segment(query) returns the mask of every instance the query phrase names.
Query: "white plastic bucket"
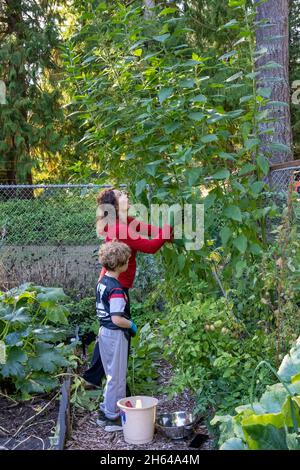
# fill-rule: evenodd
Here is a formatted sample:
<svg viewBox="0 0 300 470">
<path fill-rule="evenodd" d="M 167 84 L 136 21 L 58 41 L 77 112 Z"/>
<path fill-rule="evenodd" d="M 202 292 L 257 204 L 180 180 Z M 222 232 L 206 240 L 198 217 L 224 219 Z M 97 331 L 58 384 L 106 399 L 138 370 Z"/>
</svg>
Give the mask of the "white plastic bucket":
<svg viewBox="0 0 300 470">
<path fill-rule="evenodd" d="M 135 396 L 133 397 L 127 397 L 122 399 L 117 402 L 117 406 L 121 409 L 121 416 L 124 439 L 128 444 L 144 444 L 152 441 L 154 433 L 156 414 L 156 407 L 159 401 L 155 398 L 146 396 Z M 125 405 L 127 401 L 131 402 L 133 406 L 132 408 Z M 141 407 L 136 407 L 137 405 Z"/>
</svg>

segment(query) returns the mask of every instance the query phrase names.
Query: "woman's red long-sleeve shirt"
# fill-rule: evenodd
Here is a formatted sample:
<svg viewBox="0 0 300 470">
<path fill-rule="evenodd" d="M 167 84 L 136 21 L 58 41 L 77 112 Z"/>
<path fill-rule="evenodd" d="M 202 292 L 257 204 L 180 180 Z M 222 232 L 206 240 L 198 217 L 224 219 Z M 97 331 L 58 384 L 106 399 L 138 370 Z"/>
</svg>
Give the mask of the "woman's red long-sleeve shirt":
<svg viewBox="0 0 300 470">
<path fill-rule="evenodd" d="M 162 228 L 155 227 L 136 220 L 128 216 L 127 223 L 116 222 L 113 226 L 106 226 L 102 235 L 106 234 L 105 243 L 117 238 L 118 241 L 126 243 L 131 249 L 131 255 L 129 259 L 128 268 L 125 272 L 121 273 L 118 279 L 123 288 L 131 288 L 134 281 L 136 270 L 136 253 L 138 252 L 153 254 L 157 252 L 165 242 L 172 240 L 172 228 L 166 224 Z M 106 269 L 102 268 L 100 275 L 100 279 L 105 274 Z M 152 236 L 152 239 L 147 238 L 147 236 Z"/>
</svg>

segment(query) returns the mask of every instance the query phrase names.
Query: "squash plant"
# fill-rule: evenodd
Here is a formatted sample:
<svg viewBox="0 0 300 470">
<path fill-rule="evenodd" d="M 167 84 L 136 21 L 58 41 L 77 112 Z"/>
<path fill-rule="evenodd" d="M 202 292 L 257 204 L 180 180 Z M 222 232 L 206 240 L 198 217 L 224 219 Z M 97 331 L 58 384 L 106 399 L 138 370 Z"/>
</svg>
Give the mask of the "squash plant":
<svg viewBox="0 0 300 470">
<path fill-rule="evenodd" d="M 284 358 L 276 375 L 280 382 L 269 386 L 258 402 L 237 407 L 235 416 L 217 416 L 211 421 L 211 425 L 219 425 L 221 433 L 219 443 L 221 450 L 300 450 L 300 337 L 290 352 Z M 269 364 L 262 360 L 255 371 L 252 386 L 252 391 L 258 367 Z"/>
<path fill-rule="evenodd" d="M 61 288 L 48 288 L 26 283 L 7 292 L 0 293 L 0 383 L 1 389 L 15 392 L 24 399 L 29 398 L 32 393 L 48 392 L 59 384 L 58 375 L 63 369 L 76 365 L 76 359 L 73 352 L 75 342 L 68 345 L 64 342 L 68 333 L 68 310 L 63 304 L 67 297 Z"/>
</svg>

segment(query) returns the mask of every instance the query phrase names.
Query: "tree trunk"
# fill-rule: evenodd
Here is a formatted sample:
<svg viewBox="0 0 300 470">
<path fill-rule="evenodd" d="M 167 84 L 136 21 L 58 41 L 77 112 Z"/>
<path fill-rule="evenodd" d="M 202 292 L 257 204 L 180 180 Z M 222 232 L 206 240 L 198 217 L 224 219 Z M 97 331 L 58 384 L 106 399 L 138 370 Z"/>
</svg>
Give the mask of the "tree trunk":
<svg viewBox="0 0 300 470">
<path fill-rule="evenodd" d="M 143 0 L 144 6 L 144 15 L 145 19 L 150 19 L 154 17 L 154 12 L 153 8 L 155 7 L 155 0 Z"/>
<path fill-rule="evenodd" d="M 268 134 L 264 133 L 260 134 L 261 142 L 260 150 L 265 154 L 269 154 L 270 163 L 276 163 L 290 161 L 292 158 L 292 135 L 290 110 L 289 67 L 289 39 L 288 16 L 288 0 L 269 0 L 264 3 L 257 6 L 257 12 L 256 21 L 267 20 L 264 24 L 257 24 L 256 34 L 257 52 L 263 48 L 268 51 L 256 61 L 256 71 L 260 72 L 257 78 L 257 87 L 265 89 L 265 93 L 268 93 L 267 88 L 271 89 L 270 100 L 285 102 L 287 106 L 269 105 L 265 106 L 269 111 L 268 118 L 274 118 L 276 122 L 264 122 L 259 124 L 259 133 L 271 128 L 275 129 L 272 133 Z M 290 150 L 273 151 L 269 146 L 270 142 L 285 144 Z M 280 67 L 260 68 L 272 61 L 280 65 Z"/>
</svg>

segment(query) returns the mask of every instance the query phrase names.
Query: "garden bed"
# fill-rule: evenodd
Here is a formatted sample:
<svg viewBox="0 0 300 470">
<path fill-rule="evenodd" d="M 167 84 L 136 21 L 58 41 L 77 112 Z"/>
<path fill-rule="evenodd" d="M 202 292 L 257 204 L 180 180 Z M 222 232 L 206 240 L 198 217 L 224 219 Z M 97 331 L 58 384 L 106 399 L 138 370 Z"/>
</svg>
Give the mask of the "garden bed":
<svg viewBox="0 0 300 470">
<path fill-rule="evenodd" d="M 73 433 L 66 445 L 67 450 L 152 450 L 193 450 L 189 447 L 192 437 L 177 441 L 168 439 L 156 432 L 152 442 L 138 446 L 128 444 L 124 441 L 122 432 L 108 433 L 96 425 L 97 416 L 97 412 L 89 412 L 78 408 L 73 411 Z M 157 408 L 157 413 L 169 412 L 183 410 L 188 410 L 192 411 L 195 407 L 195 403 L 190 393 L 186 391 L 170 400 L 168 399 L 167 393 L 161 393 L 157 397 L 159 401 Z M 163 361 L 160 361 L 159 368 L 159 382 L 163 387 L 165 392 L 168 390 L 168 384 L 172 371 L 170 365 Z M 213 441 L 210 437 L 200 448 L 194 450 L 209 450 L 213 448 Z M 205 426 L 199 424 L 196 428 L 196 432 L 206 434 L 207 430 Z"/>
<path fill-rule="evenodd" d="M 0 396 L 0 443 L 1 449 L 14 450 L 44 450 L 49 449 L 53 446 L 50 438 L 55 436 L 58 415 L 59 405 L 57 393 L 50 395 L 46 395 L 35 397 L 28 401 L 19 402 Z"/>
</svg>

